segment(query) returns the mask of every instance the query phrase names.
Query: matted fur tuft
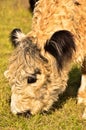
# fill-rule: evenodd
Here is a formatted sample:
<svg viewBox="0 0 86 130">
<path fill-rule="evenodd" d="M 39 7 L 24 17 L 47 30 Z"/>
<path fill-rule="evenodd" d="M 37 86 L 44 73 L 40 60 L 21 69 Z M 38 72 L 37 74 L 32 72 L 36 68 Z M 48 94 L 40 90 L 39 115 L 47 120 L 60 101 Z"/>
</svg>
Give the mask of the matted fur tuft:
<svg viewBox="0 0 86 130">
<path fill-rule="evenodd" d="M 44 46 L 45 50 L 46 51 L 47 51 L 55 57 L 57 61 L 58 67 L 58 69 L 62 69 L 63 67 L 64 62 L 65 62 L 70 59 L 72 58 L 73 51 L 75 51 L 75 44 L 73 36 L 71 32 L 66 30 L 60 30 L 62 31 L 58 31 L 54 33 L 51 37 L 46 43 L 45 48 Z"/>
<path fill-rule="evenodd" d="M 22 39 L 22 38 L 26 37 L 25 36 L 21 31 L 20 29 L 16 28 L 15 29 L 14 28 L 10 34 L 10 39 L 12 43 L 13 46 L 16 47 L 17 47 L 19 43 Z"/>
</svg>

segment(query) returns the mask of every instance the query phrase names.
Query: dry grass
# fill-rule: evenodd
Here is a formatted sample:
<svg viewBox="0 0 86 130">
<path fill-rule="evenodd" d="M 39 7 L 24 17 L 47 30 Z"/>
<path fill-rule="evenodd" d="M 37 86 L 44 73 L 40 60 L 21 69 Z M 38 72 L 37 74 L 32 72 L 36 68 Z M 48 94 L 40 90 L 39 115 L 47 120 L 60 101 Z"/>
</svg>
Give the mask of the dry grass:
<svg viewBox="0 0 86 130">
<path fill-rule="evenodd" d="M 22 3 L 18 2 L 16 4 L 16 0 L 2 0 L 4 1 L 0 1 L 0 46 L 0 130 L 86 130 L 86 121 L 83 121 L 81 118 L 82 113 L 83 109 L 83 106 L 79 106 L 76 104 L 76 100 L 77 90 L 80 83 L 80 74 L 81 76 L 80 70 L 78 67 L 74 67 L 70 73 L 69 75 L 70 79 L 68 82 L 68 87 L 66 93 L 60 96 L 60 98 L 59 102 L 54 105 L 55 110 L 50 112 L 49 114 L 43 114 L 45 115 L 38 114 L 40 115 L 33 116 L 30 118 L 29 119 L 21 116 L 22 117 L 15 116 L 11 114 L 10 109 L 10 104 L 9 106 L 11 92 L 10 87 L 6 79 L 5 79 L 3 74 L 7 67 L 8 61 L 8 59 L 13 49 L 10 44 L 9 39 L 9 34 L 13 28 L 17 27 L 20 28 L 26 33 L 30 30 L 31 24 L 31 15 L 29 11 L 20 4 Z"/>
</svg>

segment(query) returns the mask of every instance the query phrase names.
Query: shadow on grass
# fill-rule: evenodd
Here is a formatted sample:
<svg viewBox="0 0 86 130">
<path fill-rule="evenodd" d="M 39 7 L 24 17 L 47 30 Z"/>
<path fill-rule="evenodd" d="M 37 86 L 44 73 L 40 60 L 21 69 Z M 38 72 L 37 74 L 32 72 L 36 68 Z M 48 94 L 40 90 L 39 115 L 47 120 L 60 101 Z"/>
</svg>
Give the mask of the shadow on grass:
<svg viewBox="0 0 86 130">
<path fill-rule="evenodd" d="M 58 102 L 55 102 L 53 106 L 53 110 L 57 109 L 62 108 L 62 106 L 66 101 L 67 99 L 72 98 L 76 98 L 77 96 L 78 90 L 80 86 L 81 80 L 81 71 L 79 67 L 76 66 L 72 68 L 72 69 L 69 73 L 69 81 L 68 79 L 67 87 L 63 94 L 59 95 L 59 97 Z"/>
</svg>

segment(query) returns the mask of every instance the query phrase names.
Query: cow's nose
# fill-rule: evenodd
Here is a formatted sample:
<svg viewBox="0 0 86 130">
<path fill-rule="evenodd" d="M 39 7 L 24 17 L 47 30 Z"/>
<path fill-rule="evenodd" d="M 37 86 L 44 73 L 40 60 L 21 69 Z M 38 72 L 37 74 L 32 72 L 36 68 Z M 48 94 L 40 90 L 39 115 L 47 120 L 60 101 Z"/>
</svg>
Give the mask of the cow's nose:
<svg viewBox="0 0 86 130">
<path fill-rule="evenodd" d="M 28 118 L 32 115 L 31 114 L 30 110 L 28 110 L 24 112 L 20 112 L 16 114 L 19 116 L 23 116 L 27 118 Z"/>
</svg>

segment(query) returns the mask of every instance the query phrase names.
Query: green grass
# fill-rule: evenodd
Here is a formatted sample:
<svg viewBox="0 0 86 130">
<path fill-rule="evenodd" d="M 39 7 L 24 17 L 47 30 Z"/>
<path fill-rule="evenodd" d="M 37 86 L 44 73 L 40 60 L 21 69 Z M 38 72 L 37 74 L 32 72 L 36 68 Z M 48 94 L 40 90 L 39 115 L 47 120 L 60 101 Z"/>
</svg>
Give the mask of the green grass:
<svg viewBox="0 0 86 130">
<path fill-rule="evenodd" d="M 10 106 L 9 102 L 11 93 L 10 87 L 7 80 L 5 78 L 3 74 L 7 67 L 8 62 L 8 58 L 9 58 L 11 53 L 13 49 L 10 44 L 9 39 L 9 34 L 13 28 L 17 27 L 22 29 L 24 31 L 23 32 L 27 33 L 30 31 L 31 27 L 31 20 L 32 16 L 27 8 L 24 8 L 18 1 L 17 3 L 15 2 L 20 0 L 4 0 L 0 1 L 0 130 L 86 130 L 86 121 L 82 121 L 81 117 L 83 110 L 83 106 L 78 106 L 76 103 L 76 98 L 78 87 L 80 84 L 80 79 L 81 73 L 79 68 L 78 67 L 74 67 L 70 73 L 69 76 L 70 78 L 68 82 L 68 86 L 66 92 L 62 95 L 60 96 L 60 100 L 54 105 L 55 109 L 53 112 L 52 110 L 50 114 L 45 114 L 43 115 L 39 114 L 35 116 L 29 117 L 31 118 L 27 118 L 20 116 L 20 117 L 12 115 L 12 114 L 10 111 Z"/>
</svg>

